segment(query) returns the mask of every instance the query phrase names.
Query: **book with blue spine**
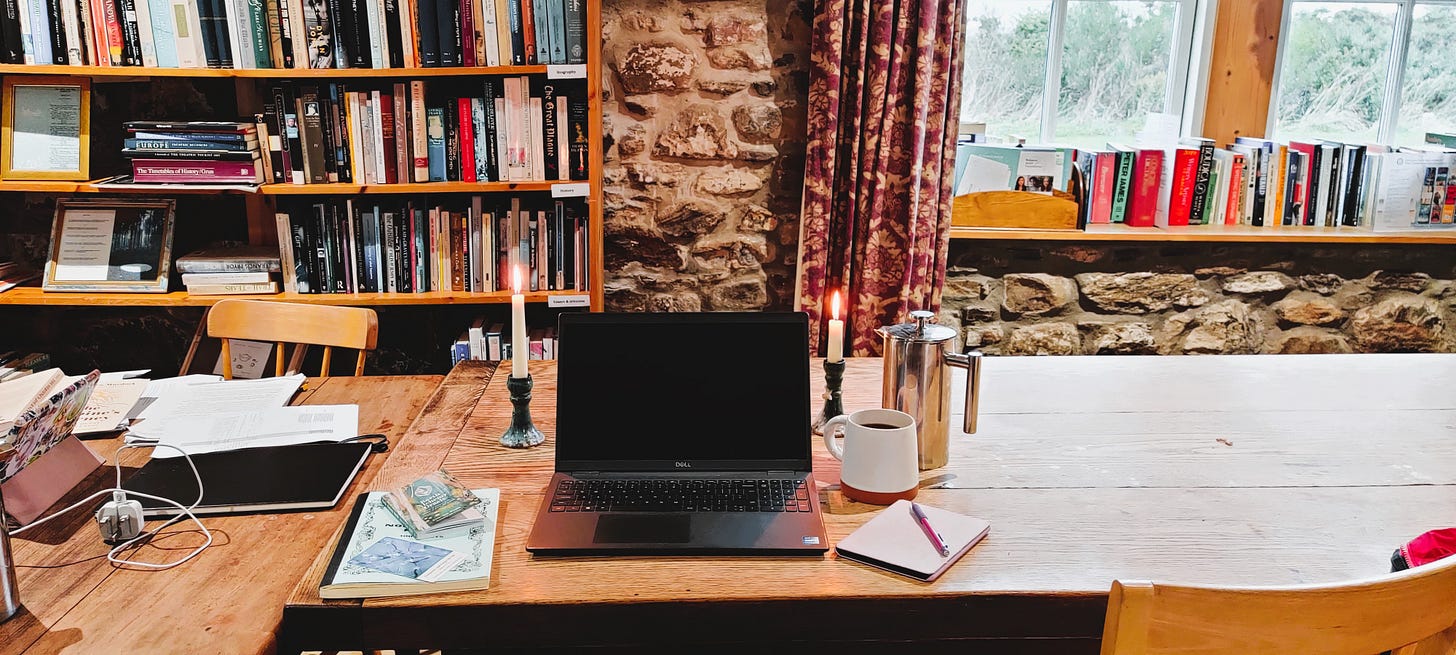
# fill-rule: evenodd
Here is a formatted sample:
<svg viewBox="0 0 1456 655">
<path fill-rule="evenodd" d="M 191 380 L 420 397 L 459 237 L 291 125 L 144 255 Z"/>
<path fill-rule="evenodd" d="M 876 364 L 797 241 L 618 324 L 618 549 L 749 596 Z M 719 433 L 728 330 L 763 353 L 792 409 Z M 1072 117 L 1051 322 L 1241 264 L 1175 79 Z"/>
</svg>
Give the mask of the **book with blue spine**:
<svg viewBox="0 0 1456 655">
<path fill-rule="evenodd" d="M 427 142 L 429 181 L 434 182 L 446 181 L 445 109 L 440 107 L 429 107 L 426 113 Z"/>
<path fill-rule="evenodd" d="M 566 0 L 545 0 L 548 11 L 549 64 L 560 65 L 567 64 L 565 24 L 565 8 Z"/>
<path fill-rule="evenodd" d="M 521 0 L 525 2 L 532 2 L 532 19 L 535 37 L 535 61 L 539 64 L 546 64 L 550 62 L 550 53 L 549 18 L 550 12 L 547 5 L 551 4 L 550 0 Z"/>
<path fill-rule="evenodd" d="M 30 38 L 26 44 L 28 53 L 33 53 L 34 63 L 38 65 L 49 65 L 53 63 L 52 56 L 52 30 L 49 19 L 50 15 L 48 0 L 29 0 L 27 7 L 29 16 Z"/>
</svg>

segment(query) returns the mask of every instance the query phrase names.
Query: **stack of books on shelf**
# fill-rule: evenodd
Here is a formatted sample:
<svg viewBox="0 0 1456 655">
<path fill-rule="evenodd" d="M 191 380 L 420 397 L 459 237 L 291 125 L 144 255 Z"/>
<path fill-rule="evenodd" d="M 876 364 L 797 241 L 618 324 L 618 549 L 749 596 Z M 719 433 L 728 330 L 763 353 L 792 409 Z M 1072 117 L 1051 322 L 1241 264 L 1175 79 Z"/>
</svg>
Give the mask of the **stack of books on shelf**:
<svg viewBox="0 0 1456 655">
<path fill-rule="evenodd" d="M 589 288 L 587 210 L 580 201 L 553 199 L 543 193 L 524 196 L 475 196 L 451 205 L 410 198 L 373 201 L 358 199 L 302 205 L 277 215 L 280 252 L 286 271 L 284 289 L 300 293 L 358 293 L 493 292 L 510 290 L 510 265 L 519 264 L 526 274 L 524 283 L 530 291 L 585 290 Z"/>
<path fill-rule="evenodd" d="M 269 247 L 240 246 L 206 249 L 187 254 L 177 260 L 176 264 L 189 295 L 271 294 L 279 291 L 277 276 L 282 269 L 277 250 Z"/>
<path fill-rule="evenodd" d="M 389 84 L 281 84 L 271 88 L 262 113 L 255 116 L 258 129 L 267 135 L 266 171 L 270 182 L 296 184 L 341 182 L 363 184 L 458 181 L 463 182 L 563 181 L 588 179 L 589 111 L 584 85 L 525 76 L 485 77 L 477 87 L 466 90 L 459 84 L 430 88 L 421 80 Z"/>
<path fill-rule="evenodd" d="M 955 176 L 957 195 L 990 190 L 1013 190 L 1044 193 L 1068 191 L 1078 200 L 1080 225 L 1123 224 L 1133 227 L 1225 226 L 1351 228 L 1377 232 L 1456 228 L 1456 138 L 1442 141 L 1443 135 L 1429 134 L 1425 144 L 1403 147 L 1323 141 L 1281 143 L 1265 139 L 1239 137 L 1225 149 L 1207 138 L 1185 138 L 1170 146 L 1109 144 L 1103 149 L 959 143 Z"/>
<path fill-rule="evenodd" d="M 310 0 L 8 0 L 0 16 L 0 63 L 20 64 L 260 69 L 279 68 L 394 68 L 585 63 L 586 6 L 579 0 Z"/>
<path fill-rule="evenodd" d="M 0 261 L 0 292 L 6 291 L 25 282 L 39 277 L 40 273 L 26 268 L 18 263 L 11 261 Z"/>
<path fill-rule="evenodd" d="M 484 317 L 477 319 L 464 331 L 450 347 L 451 366 L 467 360 L 506 361 L 512 358 L 512 335 L 502 322 L 491 323 Z M 530 328 L 528 335 L 529 360 L 556 360 L 556 338 L 555 327 Z"/>
<path fill-rule="evenodd" d="M 262 151 L 255 125 L 245 123 L 209 121 L 178 122 L 130 121 L 123 124 L 128 134 L 121 154 L 132 162 L 132 181 L 141 184 L 157 183 L 172 184 L 234 184 L 255 185 L 263 182 Z"/>
</svg>

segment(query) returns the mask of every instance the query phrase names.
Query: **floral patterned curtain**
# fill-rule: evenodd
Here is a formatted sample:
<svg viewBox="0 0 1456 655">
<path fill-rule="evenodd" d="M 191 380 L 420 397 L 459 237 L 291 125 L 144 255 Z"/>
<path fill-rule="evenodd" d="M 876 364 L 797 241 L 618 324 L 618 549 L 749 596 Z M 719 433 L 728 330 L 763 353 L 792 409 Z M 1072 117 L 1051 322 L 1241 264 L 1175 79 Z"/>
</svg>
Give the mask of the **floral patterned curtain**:
<svg viewBox="0 0 1456 655">
<path fill-rule="evenodd" d="M 810 315 L 812 344 L 820 343 L 831 291 L 842 288 L 846 297 L 846 342 L 853 355 L 878 355 L 881 343 L 874 330 L 882 325 L 906 321 L 914 309 L 938 311 L 946 264 L 952 197 L 951 177 L 958 124 L 963 47 L 964 0 L 816 0 L 811 51 L 809 122 L 797 295 L 799 308 Z"/>
</svg>

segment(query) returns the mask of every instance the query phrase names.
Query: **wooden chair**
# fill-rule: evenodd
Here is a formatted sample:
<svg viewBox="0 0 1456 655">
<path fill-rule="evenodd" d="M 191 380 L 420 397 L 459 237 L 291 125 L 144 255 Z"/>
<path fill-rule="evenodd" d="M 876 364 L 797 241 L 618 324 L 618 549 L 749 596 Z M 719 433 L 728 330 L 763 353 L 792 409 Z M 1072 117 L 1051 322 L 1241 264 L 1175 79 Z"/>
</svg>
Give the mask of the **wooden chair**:
<svg viewBox="0 0 1456 655">
<path fill-rule="evenodd" d="M 234 339 L 274 342 L 276 346 L 275 375 L 293 374 L 299 372 L 309 345 L 324 346 L 320 376 L 329 374 L 333 347 L 354 349 L 358 351 L 353 375 L 362 375 L 367 352 L 374 349 L 377 341 L 378 321 L 376 312 L 372 309 L 236 299 L 226 299 L 218 302 L 209 310 L 204 319 L 207 336 L 221 339 L 221 357 L 223 362 L 231 362 L 229 340 Z M 183 371 L 188 371 L 199 341 L 195 339 L 184 361 Z M 285 369 L 286 344 L 294 344 L 291 357 Z M 232 379 L 231 366 L 223 366 L 224 379 Z"/>
<path fill-rule="evenodd" d="M 1374 655 L 1389 650 L 1395 655 L 1450 655 L 1456 652 L 1456 556 L 1432 564 L 1383 577 L 1337 585 L 1266 588 L 1222 588 L 1175 586 L 1145 582 L 1113 582 L 1102 642 L 1101 655 Z"/>
</svg>

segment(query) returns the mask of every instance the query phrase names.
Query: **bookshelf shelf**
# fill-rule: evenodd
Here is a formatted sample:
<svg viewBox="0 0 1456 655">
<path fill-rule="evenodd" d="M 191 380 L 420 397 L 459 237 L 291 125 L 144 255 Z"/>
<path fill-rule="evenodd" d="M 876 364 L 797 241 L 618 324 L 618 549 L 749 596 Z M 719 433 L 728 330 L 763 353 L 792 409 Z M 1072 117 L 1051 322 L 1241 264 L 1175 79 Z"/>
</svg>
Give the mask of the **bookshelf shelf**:
<svg viewBox="0 0 1456 655">
<path fill-rule="evenodd" d="M 42 75 L 102 78 L 139 78 L 162 77 L 207 78 L 245 78 L 291 80 L 308 79 L 418 78 L 443 77 L 464 77 L 486 75 L 523 75 L 548 73 L 548 65 L 473 67 L 397 68 L 371 69 L 362 68 L 340 69 L 213 69 L 136 67 L 0 64 L 0 75 Z"/>
<path fill-rule="evenodd" d="M 482 193 L 522 191 L 549 191 L 555 182 L 532 181 L 528 182 L 489 182 L 485 183 L 451 182 L 372 184 L 333 183 L 321 184 L 270 184 L 259 187 L 259 193 L 266 195 L 335 195 L 433 193 Z"/>
<path fill-rule="evenodd" d="M 457 305 L 464 304 L 502 304 L 510 302 L 510 294 L 506 292 L 473 293 L 460 292 L 327 294 L 307 294 L 285 293 L 258 295 L 238 295 L 194 296 L 182 291 L 159 294 L 133 293 L 89 293 L 47 292 L 37 287 L 18 287 L 0 294 L 0 305 L 93 306 L 205 307 L 227 298 L 351 306 Z M 526 292 L 525 297 L 527 303 L 545 303 L 553 296 L 572 297 L 590 294 L 574 291 Z"/>
<path fill-rule="evenodd" d="M 1456 245 L 1456 230 L 1441 232 L 1388 232 L 1380 233 L 1348 228 L 1304 227 L 1267 228 L 1244 226 L 1200 226 L 1157 228 L 1138 228 L 1115 224 L 1090 225 L 1084 230 L 1066 230 L 960 227 L 951 227 L 951 238 L 959 240 L 987 239 L 992 240 L 1168 242 L 1285 243 L 1414 244 L 1443 244 Z"/>
</svg>

